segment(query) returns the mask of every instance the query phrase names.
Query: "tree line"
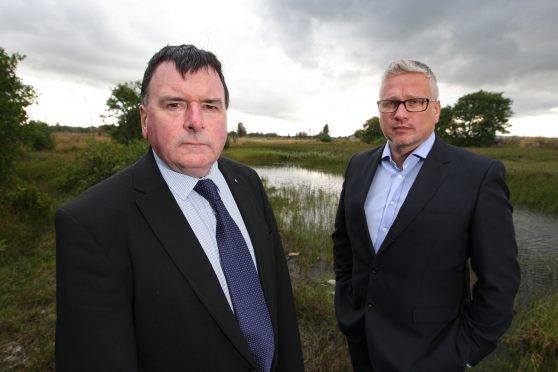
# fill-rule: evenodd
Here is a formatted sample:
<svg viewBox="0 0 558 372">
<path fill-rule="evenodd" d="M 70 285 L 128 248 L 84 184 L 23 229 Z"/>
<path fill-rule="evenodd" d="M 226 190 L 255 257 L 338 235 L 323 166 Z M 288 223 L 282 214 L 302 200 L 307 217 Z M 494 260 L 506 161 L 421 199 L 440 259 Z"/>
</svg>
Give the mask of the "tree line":
<svg viewBox="0 0 558 372">
<path fill-rule="evenodd" d="M 436 134 L 447 142 L 459 146 L 489 146 L 496 141 L 496 135 L 508 133 L 509 124 L 508 120 L 513 114 L 511 109 L 512 100 L 503 96 L 503 92 L 497 93 L 481 90 L 460 97 L 454 106 L 448 105 L 441 109 L 440 118 L 436 128 Z M 117 142 L 126 143 L 141 136 L 139 112 L 137 108 L 140 102 L 140 81 L 119 84 L 113 89 L 110 97 L 107 101 L 109 117 L 116 118 L 116 125 L 106 126 L 106 130 L 112 135 Z M 375 116 L 367 120 L 354 134 L 357 138 L 366 143 L 371 143 L 383 138 L 383 134 L 380 128 L 379 118 Z M 278 136 L 274 133 L 248 133 L 245 125 L 239 122 L 236 131 L 229 132 L 229 136 L 235 140 L 241 137 Z M 294 137 L 300 139 L 315 138 L 323 142 L 330 142 L 332 138 L 329 132 L 329 124 L 325 124 L 322 130 L 315 136 L 311 137 L 304 131 L 296 133 Z"/>
<path fill-rule="evenodd" d="M 51 149 L 54 145 L 51 133 L 61 127 L 49 127 L 47 123 L 28 119 L 26 108 L 35 102 L 37 94 L 33 87 L 24 84 L 16 73 L 17 64 L 26 57 L 17 53 L 9 54 L 0 46 L 0 149 L 0 181 L 6 179 L 13 170 L 13 163 L 22 150 L 26 146 L 36 150 Z M 436 134 L 451 144 L 462 146 L 489 146 L 495 142 L 497 133 L 508 133 L 509 119 L 513 114 L 511 108 L 512 100 L 503 96 L 503 93 L 481 91 L 462 96 L 453 106 L 449 105 L 442 108 L 440 118 L 436 128 Z M 108 112 L 102 119 L 115 123 L 101 125 L 98 129 L 111 135 L 116 142 L 125 144 L 142 138 L 139 113 L 141 81 L 132 81 L 115 85 L 106 103 Z M 379 122 L 379 118 L 375 116 L 369 119 L 353 134 L 362 141 L 370 144 L 383 138 Z M 274 133 L 248 133 L 244 123 L 238 123 L 236 130 L 228 133 L 235 141 L 237 137 L 251 136 L 255 137 L 266 136 L 278 136 Z M 311 137 L 305 132 L 296 133 L 295 138 L 315 138 L 324 142 L 330 142 L 329 124 L 325 124 L 322 130 L 315 136 Z"/>
</svg>

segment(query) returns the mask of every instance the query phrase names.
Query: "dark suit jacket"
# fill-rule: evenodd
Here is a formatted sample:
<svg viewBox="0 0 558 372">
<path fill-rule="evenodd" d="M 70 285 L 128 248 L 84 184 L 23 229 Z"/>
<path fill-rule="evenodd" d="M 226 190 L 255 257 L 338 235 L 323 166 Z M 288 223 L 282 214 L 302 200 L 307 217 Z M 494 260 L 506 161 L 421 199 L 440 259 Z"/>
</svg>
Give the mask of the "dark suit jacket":
<svg viewBox="0 0 558 372">
<path fill-rule="evenodd" d="M 57 247 L 57 296 L 56 363 L 58 371 L 247 371 L 257 367 L 211 266 L 206 256 L 159 171 L 150 150 L 138 163 L 98 184 L 58 211 L 56 215 Z M 218 163 L 240 210 L 253 243 L 260 277 L 274 327 L 276 348 L 273 371 L 302 371 L 303 363 L 289 275 L 275 219 L 259 178 L 253 170 L 231 160 L 220 158 Z"/>
<path fill-rule="evenodd" d="M 353 359 L 367 356 L 374 369 L 381 372 L 396 371 L 430 372 L 463 370 L 466 363 L 474 365 L 495 348 L 497 341 L 511 323 L 513 301 L 519 285 L 519 271 L 512 215 L 502 163 L 445 144 L 437 138 L 378 253 L 374 251 L 367 226 L 364 208 L 365 200 L 382 153 L 383 146 L 355 155 L 350 161 L 346 173 L 333 235 L 334 247 L 334 265 L 337 278 L 335 305 L 339 327 L 348 339 Z M 470 300 L 468 264 L 469 257 L 472 269 L 478 277 Z"/>
</svg>

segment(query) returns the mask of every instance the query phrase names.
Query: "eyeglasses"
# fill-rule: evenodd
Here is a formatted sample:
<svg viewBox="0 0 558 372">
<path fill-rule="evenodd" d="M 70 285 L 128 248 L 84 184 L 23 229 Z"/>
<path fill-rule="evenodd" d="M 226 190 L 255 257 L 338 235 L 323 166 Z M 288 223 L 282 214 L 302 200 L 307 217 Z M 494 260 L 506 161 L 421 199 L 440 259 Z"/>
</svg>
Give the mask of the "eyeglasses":
<svg viewBox="0 0 558 372">
<path fill-rule="evenodd" d="M 400 104 L 403 104 L 405 108 L 408 112 L 420 112 L 425 111 L 428 107 L 429 102 L 434 102 L 437 100 L 426 98 L 413 98 L 402 101 L 396 100 L 383 100 L 377 101 L 378 108 L 381 113 L 393 113 L 397 111 Z"/>
</svg>

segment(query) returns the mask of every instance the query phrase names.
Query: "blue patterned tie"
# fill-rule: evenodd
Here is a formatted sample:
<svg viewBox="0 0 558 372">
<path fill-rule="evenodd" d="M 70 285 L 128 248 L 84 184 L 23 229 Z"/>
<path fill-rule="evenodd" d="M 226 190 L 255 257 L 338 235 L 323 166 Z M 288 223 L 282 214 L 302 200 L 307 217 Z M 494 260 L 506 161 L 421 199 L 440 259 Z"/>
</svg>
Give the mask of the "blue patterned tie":
<svg viewBox="0 0 558 372">
<path fill-rule="evenodd" d="M 217 186 L 209 179 L 199 180 L 193 189 L 206 199 L 210 204 L 215 212 L 217 225 L 216 230 L 216 235 L 222 267 L 226 278 L 236 318 L 259 367 L 259 371 L 266 372 L 270 371 L 274 353 L 274 336 L 269 313 L 256 269 L 246 243 L 241 232 L 225 207 L 219 195 Z"/>
</svg>

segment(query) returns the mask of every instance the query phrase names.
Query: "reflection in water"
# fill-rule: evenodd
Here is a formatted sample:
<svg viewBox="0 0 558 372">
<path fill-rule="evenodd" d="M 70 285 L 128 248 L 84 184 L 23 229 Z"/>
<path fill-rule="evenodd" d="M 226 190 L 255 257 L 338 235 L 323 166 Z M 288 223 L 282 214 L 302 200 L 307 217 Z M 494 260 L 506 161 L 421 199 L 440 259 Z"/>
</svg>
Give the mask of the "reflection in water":
<svg viewBox="0 0 558 372">
<path fill-rule="evenodd" d="M 529 294 L 547 290 L 554 290 L 558 289 L 558 251 L 557 247 L 558 229 L 558 216 L 539 213 L 520 209 L 516 209 L 513 216 L 516 233 L 516 238 L 518 245 L 518 251 L 519 261 L 522 267 L 522 278 L 521 299 L 527 298 Z"/>
<path fill-rule="evenodd" d="M 558 216 L 548 215 L 515 208 L 514 215 L 514 221 L 519 252 L 518 253 L 519 259 L 522 269 L 522 281 L 521 298 L 525 298 L 529 294 L 542 291 L 558 289 L 558 251 L 557 247 L 558 233 Z M 259 175 L 266 181 L 268 186 L 277 187 L 279 193 L 293 203 L 302 203 L 303 201 L 295 199 L 299 190 L 311 190 L 318 202 L 301 209 L 305 223 L 321 226 L 330 226 L 331 231 L 333 228 L 335 212 L 342 186 L 343 177 L 295 167 L 260 167 L 255 168 Z M 290 221 L 301 221 L 288 214 L 281 216 L 287 225 Z"/>
<path fill-rule="evenodd" d="M 282 222 L 285 226 L 289 226 L 293 223 L 303 223 L 307 226 L 323 227 L 327 230 L 332 230 L 339 196 L 342 185 L 342 178 L 338 176 L 316 171 L 308 170 L 296 167 L 261 167 L 255 169 L 268 187 L 276 188 L 274 195 L 287 199 L 292 206 L 281 215 Z M 297 218 L 293 213 L 301 213 L 303 218 Z"/>
<path fill-rule="evenodd" d="M 328 193 L 339 195 L 342 187 L 342 177 L 322 172 L 309 170 L 297 167 L 256 167 L 255 169 L 261 178 L 265 178 L 270 186 L 281 188 L 309 188 L 315 190 L 322 190 Z"/>
</svg>

